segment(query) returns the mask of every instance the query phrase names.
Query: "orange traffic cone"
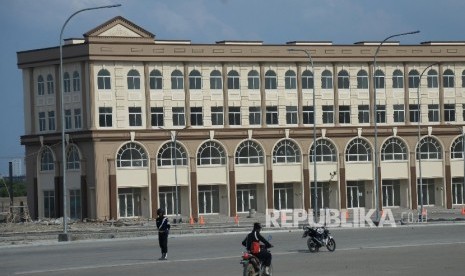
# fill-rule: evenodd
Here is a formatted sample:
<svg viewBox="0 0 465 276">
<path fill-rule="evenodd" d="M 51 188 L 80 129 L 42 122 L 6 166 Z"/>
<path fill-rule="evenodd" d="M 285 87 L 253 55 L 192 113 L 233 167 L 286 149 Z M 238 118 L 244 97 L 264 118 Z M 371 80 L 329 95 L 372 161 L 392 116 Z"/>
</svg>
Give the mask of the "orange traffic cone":
<svg viewBox="0 0 465 276">
<path fill-rule="evenodd" d="M 189 223 L 191 225 L 195 224 L 194 223 L 194 221 L 192 217 L 193 216 L 190 216 Z"/>
<path fill-rule="evenodd" d="M 205 223 L 203 216 L 200 216 L 199 223 L 200 225 L 204 225 Z"/>
<path fill-rule="evenodd" d="M 235 223 L 237 225 L 239 225 L 239 218 L 237 214 L 236 213 L 235 219 L 234 217 Z"/>
<path fill-rule="evenodd" d="M 462 207 L 461 211 L 461 215 L 465 215 L 465 207 Z"/>
<path fill-rule="evenodd" d="M 425 209 L 423 209 L 422 214 L 422 216 L 427 216 L 427 210 Z"/>
</svg>

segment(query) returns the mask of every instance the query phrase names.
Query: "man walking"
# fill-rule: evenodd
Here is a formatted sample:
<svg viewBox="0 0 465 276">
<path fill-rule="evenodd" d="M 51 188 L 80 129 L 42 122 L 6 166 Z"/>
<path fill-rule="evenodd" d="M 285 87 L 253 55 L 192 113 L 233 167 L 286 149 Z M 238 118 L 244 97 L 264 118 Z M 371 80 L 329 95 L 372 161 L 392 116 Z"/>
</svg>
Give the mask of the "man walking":
<svg viewBox="0 0 465 276">
<path fill-rule="evenodd" d="M 168 242 L 168 236 L 170 228 L 170 225 L 168 219 L 165 215 L 165 211 L 161 208 L 157 210 L 157 215 L 156 224 L 158 231 L 158 237 L 162 255 L 159 259 L 160 260 L 167 260 Z"/>
</svg>

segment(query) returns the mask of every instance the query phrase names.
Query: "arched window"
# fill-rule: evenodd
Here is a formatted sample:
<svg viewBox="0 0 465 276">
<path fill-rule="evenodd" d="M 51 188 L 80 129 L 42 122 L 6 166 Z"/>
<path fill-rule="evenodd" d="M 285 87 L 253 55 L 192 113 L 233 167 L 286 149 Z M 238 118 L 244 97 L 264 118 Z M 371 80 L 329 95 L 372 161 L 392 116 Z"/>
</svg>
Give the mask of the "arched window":
<svg viewBox="0 0 465 276">
<path fill-rule="evenodd" d="M 366 140 L 360 138 L 356 138 L 349 142 L 349 143 L 346 149 L 345 157 L 347 162 L 362 162 L 371 161 L 372 159 L 371 152 L 371 148 L 367 141 L 364 141 Z"/>
<path fill-rule="evenodd" d="M 333 88 L 332 73 L 328 70 L 326 70 L 322 72 L 321 80 L 322 82 L 322 89 L 331 89 Z"/>
<path fill-rule="evenodd" d="M 316 152 L 314 152 L 315 150 L 315 143 L 313 143 L 310 149 L 309 161 L 313 163 L 314 157 L 315 154 L 316 156 L 316 162 L 336 162 L 337 160 L 336 148 L 332 142 L 326 139 L 318 139 L 316 142 Z"/>
<path fill-rule="evenodd" d="M 71 87 L 70 82 L 71 84 L 70 76 L 68 72 L 65 72 L 63 75 L 63 80 L 64 92 L 66 93 L 71 91 Z"/>
<path fill-rule="evenodd" d="M 227 80 L 228 82 L 228 89 L 240 89 L 239 74 L 237 71 L 233 70 L 232 70 L 230 71 L 229 71 Z"/>
<path fill-rule="evenodd" d="M 368 75 L 366 71 L 364 70 L 360 70 L 357 74 L 357 88 L 360 89 L 368 89 Z"/>
<path fill-rule="evenodd" d="M 235 164 L 263 164 L 264 162 L 264 154 L 262 149 L 260 145 L 259 146 L 256 142 L 249 140 L 243 142 L 239 145 L 235 154 Z"/>
<path fill-rule="evenodd" d="M 276 73 L 272 70 L 268 70 L 265 74 L 265 89 L 277 89 L 277 77 Z"/>
<path fill-rule="evenodd" d="M 419 86 L 420 79 L 419 78 L 419 74 L 417 70 L 411 70 L 409 73 L 408 80 L 409 84 L 409 88 L 418 88 Z"/>
<path fill-rule="evenodd" d="M 193 90 L 197 90 L 201 89 L 202 84 L 201 81 L 201 75 L 199 71 L 197 70 L 192 70 L 189 75 L 189 89 Z"/>
<path fill-rule="evenodd" d="M 222 89 L 222 79 L 221 72 L 218 70 L 213 70 L 210 75 L 210 89 Z"/>
<path fill-rule="evenodd" d="M 218 143 L 214 141 L 207 141 L 200 147 L 198 152 L 197 155 L 197 165 L 222 165 L 226 164 L 226 155 L 224 150 L 222 146 Z"/>
<path fill-rule="evenodd" d="M 430 69 L 427 74 L 427 87 L 430 88 L 438 88 L 438 75 L 436 70 L 432 69 Z"/>
<path fill-rule="evenodd" d="M 390 161 L 407 160 L 407 149 L 405 144 L 402 140 L 393 137 L 393 138 L 388 139 L 383 145 L 381 149 L 381 160 L 384 161 Z"/>
<path fill-rule="evenodd" d="M 54 82 L 53 78 L 51 74 L 47 75 L 47 93 L 50 94 L 54 94 Z"/>
<path fill-rule="evenodd" d="M 393 73 L 392 82 L 393 80 L 393 88 L 397 88 L 399 89 L 404 87 L 403 84 L 404 78 L 403 80 L 403 75 L 402 71 L 397 69 Z"/>
<path fill-rule="evenodd" d="M 416 149 L 416 156 L 418 161 L 419 157 L 423 160 L 435 160 L 442 159 L 442 151 L 441 147 L 439 143 L 435 138 L 431 137 L 423 137 L 425 138 L 421 139 L 419 144 Z"/>
<path fill-rule="evenodd" d="M 292 70 L 287 70 L 285 74 L 285 89 L 296 89 L 297 85 L 296 73 Z"/>
<path fill-rule="evenodd" d="M 40 164 L 41 171 L 50 171 L 54 170 L 54 157 L 52 152 L 50 148 L 46 147 L 42 150 Z"/>
<path fill-rule="evenodd" d="M 287 164 L 294 163 L 299 163 L 301 160 L 301 155 L 300 150 L 296 144 L 292 141 L 288 139 L 284 139 L 286 140 L 281 140 L 275 147 L 273 153 L 273 163 L 283 163 Z"/>
<path fill-rule="evenodd" d="M 338 88 L 341 89 L 349 89 L 349 85 L 350 83 L 349 79 L 349 75 L 347 71 L 345 70 L 341 70 L 338 74 Z"/>
<path fill-rule="evenodd" d="M 105 69 L 101 69 L 98 73 L 97 81 L 98 85 L 98 89 L 102 90 L 106 90 L 111 89 L 111 80 L 110 73 L 109 71 Z"/>
<path fill-rule="evenodd" d="M 155 69 L 150 72 L 149 80 L 150 84 L 150 89 L 155 90 L 161 90 L 163 86 L 162 87 L 163 82 L 162 75 L 160 71 Z"/>
<path fill-rule="evenodd" d="M 248 74 L 248 89 L 258 90 L 260 87 L 260 82 L 259 73 L 255 70 L 251 70 Z"/>
<path fill-rule="evenodd" d="M 305 70 L 302 74 L 302 89 L 313 89 L 314 81 L 314 77 L 312 72 L 308 70 Z"/>
<path fill-rule="evenodd" d="M 79 170 L 80 168 L 80 159 L 79 152 L 76 146 L 72 145 L 68 148 L 67 154 L 67 158 L 66 167 L 68 170 Z"/>
<path fill-rule="evenodd" d="M 385 87 L 385 75 L 383 71 L 379 69 L 375 71 L 375 85 L 376 89 L 384 89 Z"/>
<path fill-rule="evenodd" d="M 74 92 L 78 92 L 81 91 L 80 74 L 76 71 L 74 71 L 73 74 L 73 90 Z"/>
<path fill-rule="evenodd" d="M 118 152 L 117 157 L 117 167 L 130 167 L 134 168 L 141 167 L 147 167 L 148 160 L 147 155 L 144 149 L 139 145 L 135 143 L 131 142 L 122 146 Z"/>
<path fill-rule="evenodd" d="M 140 75 L 138 71 L 134 69 L 133 69 L 129 71 L 127 75 L 127 85 L 129 90 L 139 90 L 140 88 Z"/>
<path fill-rule="evenodd" d="M 37 82 L 38 95 L 44 95 L 45 93 L 45 88 L 44 79 L 41 74 L 40 76 L 39 74 Z"/>
<path fill-rule="evenodd" d="M 183 76 L 182 72 L 178 70 L 174 70 L 171 75 L 171 89 L 176 90 L 184 89 L 183 88 Z"/>
<path fill-rule="evenodd" d="M 443 84 L 444 88 L 453 88 L 455 85 L 454 78 L 454 72 L 450 69 L 448 69 L 444 71 L 443 78 Z"/>
<path fill-rule="evenodd" d="M 452 144 L 451 149 L 451 159 L 462 159 L 464 158 L 463 153 L 463 145 L 464 147 L 463 140 L 463 135 L 462 137 L 456 138 Z"/>
<path fill-rule="evenodd" d="M 187 153 L 184 147 L 182 146 L 178 143 L 176 143 L 176 147 L 174 146 L 174 142 L 168 142 L 163 145 L 160 149 L 158 153 L 157 163 L 159 167 L 168 166 L 174 166 L 175 164 L 179 166 L 187 166 Z"/>
</svg>

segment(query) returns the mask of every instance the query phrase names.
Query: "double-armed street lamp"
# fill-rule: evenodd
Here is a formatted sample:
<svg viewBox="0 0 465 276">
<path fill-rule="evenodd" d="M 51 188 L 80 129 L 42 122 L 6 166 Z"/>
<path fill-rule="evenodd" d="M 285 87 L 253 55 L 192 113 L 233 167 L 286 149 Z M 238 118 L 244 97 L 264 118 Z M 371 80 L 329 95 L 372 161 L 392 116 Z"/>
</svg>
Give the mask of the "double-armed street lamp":
<svg viewBox="0 0 465 276">
<path fill-rule="evenodd" d="M 117 4 L 115 5 L 108 5 L 82 9 L 77 11 L 67 18 L 61 29 L 59 40 L 60 69 L 60 76 L 61 116 L 61 132 L 62 154 L 62 167 L 63 187 L 62 185 L 63 193 L 63 233 L 59 234 L 58 239 L 60 241 L 70 241 L 70 235 L 68 234 L 67 223 L 67 194 L 66 171 L 66 154 L 65 119 L 64 92 L 63 53 L 63 40 L 62 38 L 64 30 L 68 22 L 76 15 L 82 12 L 93 10 L 108 8 L 120 7 L 122 4 Z"/>
<path fill-rule="evenodd" d="M 317 191 L 318 184 L 317 180 L 316 153 L 317 149 L 316 132 L 316 104 L 315 81 L 315 71 L 313 61 L 311 54 L 309 50 L 301 49 L 296 49 L 292 48 L 287 51 L 294 52 L 302 52 L 306 54 L 309 60 L 312 69 L 313 79 L 313 83 L 312 87 L 313 91 L 312 99 L 313 111 L 313 147 L 314 145 L 313 154 L 313 168 L 314 178 L 313 176 L 314 184 L 313 207 L 315 218 L 318 213 L 318 189 Z"/>
<path fill-rule="evenodd" d="M 386 37 L 378 46 L 375 53 L 373 60 L 373 102 L 374 108 L 373 106 L 374 132 L 374 160 L 375 158 L 374 167 L 374 184 L 375 216 L 375 223 L 378 223 L 380 219 L 379 215 L 380 211 L 379 204 L 379 194 L 378 190 L 379 186 L 379 177 L 378 170 L 379 164 L 378 155 L 378 138 L 377 115 L 378 117 L 377 110 L 377 97 L 376 88 L 377 84 L 376 80 L 377 56 L 382 45 L 391 38 L 413 34 L 416 34 L 420 32 L 419 30 L 415 31 L 397 34 Z"/>
</svg>

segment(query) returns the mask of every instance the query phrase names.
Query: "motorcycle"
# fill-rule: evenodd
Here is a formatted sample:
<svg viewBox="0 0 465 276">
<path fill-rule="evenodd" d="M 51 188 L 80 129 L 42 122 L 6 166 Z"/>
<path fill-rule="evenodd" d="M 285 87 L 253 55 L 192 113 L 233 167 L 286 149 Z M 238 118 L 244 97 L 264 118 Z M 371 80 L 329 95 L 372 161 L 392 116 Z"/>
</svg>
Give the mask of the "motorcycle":
<svg viewBox="0 0 465 276">
<path fill-rule="evenodd" d="M 334 238 L 330 234 L 329 230 L 325 227 L 313 227 L 303 226 L 304 233 L 302 239 L 308 237 L 307 244 L 309 251 L 313 253 L 318 252 L 320 247 L 326 246 L 327 249 L 332 252 L 336 249 L 336 244 Z"/>
<path fill-rule="evenodd" d="M 258 257 L 247 251 L 242 253 L 242 258 L 240 263 L 241 263 L 243 267 L 243 275 L 246 276 L 259 276 L 272 275 L 272 265 L 270 265 L 269 270 L 269 274 L 266 274 L 265 267 L 265 265 L 260 261 Z M 264 245 L 260 245 L 261 250 L 265 250 L 269 251 Z"/>
</svg>

